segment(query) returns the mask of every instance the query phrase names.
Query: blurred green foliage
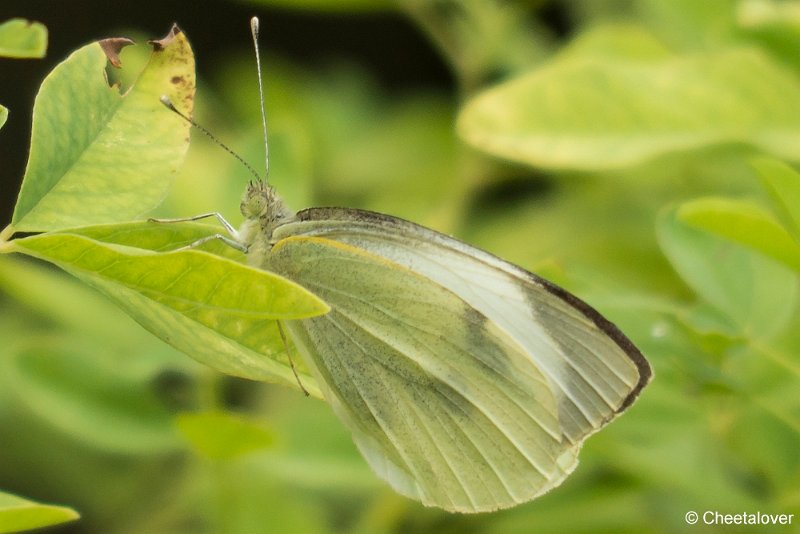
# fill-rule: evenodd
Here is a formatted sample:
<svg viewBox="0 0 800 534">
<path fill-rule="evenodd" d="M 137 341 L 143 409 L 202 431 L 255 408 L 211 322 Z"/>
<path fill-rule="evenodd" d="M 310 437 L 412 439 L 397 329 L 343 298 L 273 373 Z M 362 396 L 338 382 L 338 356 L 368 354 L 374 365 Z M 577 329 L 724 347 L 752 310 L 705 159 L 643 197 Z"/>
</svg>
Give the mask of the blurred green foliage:
<svg viewBox="0 0 800 534">
<path fill-rule="evenodd" d="M 0 492 L 0 532 L 16 532 L 54 525 L 75 520 L 80 516 L 73 510 L 65 507 L 39 504 L 7 493 Z"/>
<path fill-rule="evenodd" d="M 39 58 L 44 57 L 47 47 L 47 28 L 40 23 L 17 18 L 0 23 L 0 57 L 27 58 Z"/>
<path fill-rule="evenodd" d="M 18 18 L 0 22 L 0 58 L 41 58 L 46 54 L 47 44 L 47 30 L 44 25 Z M 0 104 L 0 128 L 6 122 L 8 115 L 8 109 Z"/>
<path fill-rule="evenodd" d="M 342 205 L 384 211 L 450 233 L 548 277 L 581 296 L 619 325 L 643 351 L 657 371 L 654 381 L 627 415 L 587 441 L 577 471 L 559 488 L 532 503 L 492 515 L 458 516 L 424 508 L 393 493 L 370 472 L 326 405 L 285 388 L 228 377 L 194 362 L 148 334 L 103 297 L 55 269 L 23 258 L 0 256 L 0 489 L 29 498 L 68 505 L 82 513 L 76 532 L 684 532 L 686 511 L 793 513 L 800 522 L 800 322 L 797 310 L 800 177 L 789 165 L 764 157 L 800 158 L 800 19 L 796 3 L 769 0 L 579 1 L 567 3 L 576 33 L 558 38 L 531 21 L 539 3 L 398 0 L 394 7 L 411 18 L 442 51 L 458 82 L 457 95 L 438 92 L 388 94 L 359 69 L 342 63 L 310 72 L 269 54 L 266 104 L 270 122 L 271 180 L 291 206 Z M 200 89 L 195 115 L 250 162 L 262 161 L 258 107 L 251 57 L 234 58 Z M 188 159 L 158 215 L 177 216 L 219 210 L 235 224 L 247 171 L 200 135 L 194 136 Z M 457 114 L 469 146 L 455 136 Z M 773 531 L 768 527 L 747 526 L 747 532 Z M 699 525 L 697 532 L 725 530 Z M 297 3 L 312 10 L 320 1 Z"/>
</svg>

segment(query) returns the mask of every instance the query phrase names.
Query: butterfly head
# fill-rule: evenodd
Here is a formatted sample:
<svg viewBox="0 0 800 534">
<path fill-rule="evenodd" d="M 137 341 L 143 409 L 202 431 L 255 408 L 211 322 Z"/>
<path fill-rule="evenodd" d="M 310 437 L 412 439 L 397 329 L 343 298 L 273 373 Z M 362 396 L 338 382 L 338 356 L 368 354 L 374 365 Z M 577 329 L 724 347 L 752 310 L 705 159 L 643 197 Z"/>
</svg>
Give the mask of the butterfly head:
<svg viewBox="0 0 800 534">
<path fill-rule="evenodd" d="M 274 188 L 260 180 L 249 182 L 240 205 L 241 212 L 248 220 L 260 220 L 263 224 L 274 225 L 283 221 L 291 217 L 292 213 L 286 208 L 281 198 L 277 193 Z"/>
</svg>

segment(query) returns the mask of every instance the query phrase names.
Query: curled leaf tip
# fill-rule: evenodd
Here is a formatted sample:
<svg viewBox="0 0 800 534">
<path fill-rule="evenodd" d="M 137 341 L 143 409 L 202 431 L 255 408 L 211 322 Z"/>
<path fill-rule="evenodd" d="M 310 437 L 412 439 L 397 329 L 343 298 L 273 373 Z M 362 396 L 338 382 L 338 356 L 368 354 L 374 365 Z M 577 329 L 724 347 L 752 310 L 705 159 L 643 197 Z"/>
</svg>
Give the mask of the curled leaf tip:
<svg viewBox="0 0 800 534">
<path fill-rule="evenodd" d="M 100 40 L 99 43 L 109 62 L 114 68 L 121 68 L 121 61 L 119 57 L 119 54 L 124 47 L 135 43 L 130 39 L 122 37 L 118 37 L 116 38 L 109 38 Z"/>
<path fill-rule="evenodd" d="M 176 23 L 173 24 L 166 36 L 161 39 L 152 39 L 147 42 L 153 46 L 155 51 L 160 51 L 167 47 L 176 36 L 183 31 L 178 27 Z"/>
</svg>

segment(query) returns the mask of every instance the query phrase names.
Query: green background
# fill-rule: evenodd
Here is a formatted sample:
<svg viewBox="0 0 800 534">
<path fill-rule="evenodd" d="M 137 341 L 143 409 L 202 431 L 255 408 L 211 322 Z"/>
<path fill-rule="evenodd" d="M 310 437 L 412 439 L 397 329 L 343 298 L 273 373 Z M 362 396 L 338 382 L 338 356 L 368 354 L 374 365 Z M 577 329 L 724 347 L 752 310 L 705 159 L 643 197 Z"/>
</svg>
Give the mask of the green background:
<svg viewBox="0 0 800 534">
<path fill-rule="evenodd" d="M 246 22 L 253 13 L 262 19 L 271 149 L 271 179 L 292 207 L 339 205 L 383 211 L 452 234 L 560 283 L 607 315 L 640 347 L 657 375 L 628 413 L 586 443 L 578 470 L 559 488 L 532 503 L 492 515 L 458 516 L 424 508 L 393 493 L 371 473 L 326 405 L 287 388 L 227 377 L 195 362 L 149 334 L 100 295 L 49 265 L 13 255 L 0 260 L 0 490 L 77 509 L 83 518 L 53 532 L 728 532 L 738 527 L 686 525 L 687 511 L 795 513 L 794 526 L 738 528 L 741 532 L 797 532 L 800 512 L 800 326 L 798 318 L 798 175 L 765 156 L 792 162 L 800 157 L 800 10 L 797 2 L 757 1 L 402 2 L 279 1 L 266 3 L 137 3 L 133 6 L 73 2 L 55 9 L 52 2 L 2 3 L 0 21 L 18 15 L 46 23 L 52 43 L 45 60 L 0 60 L 0 101 L 11 113 L 0 134 L 0 170 L 9 216 L 24 169 L 27 116 L 42 77 L 71 51 L 92 40 L 110 35 L 161 36 L 176 19 L 193 44 L 200 78 L 195 117 L 257 167 L 262 160 L 258 103 Z M 217 209 L 237 224 L 239 198 L 249 175 L 237 162 L 195 132 L 188 158 L 158 215 L 179 216 Z"/>
</svg>

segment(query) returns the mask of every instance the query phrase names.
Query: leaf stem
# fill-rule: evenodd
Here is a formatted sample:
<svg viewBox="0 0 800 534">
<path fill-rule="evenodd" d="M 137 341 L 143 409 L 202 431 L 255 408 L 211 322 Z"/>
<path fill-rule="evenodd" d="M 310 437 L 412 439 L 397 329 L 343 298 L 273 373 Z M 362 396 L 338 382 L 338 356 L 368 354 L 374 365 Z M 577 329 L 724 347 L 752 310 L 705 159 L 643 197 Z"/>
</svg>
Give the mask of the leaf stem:
<svg viewBox="0 0 800 534">
<path fill-rule="evenodd" d="M 461 2 L 457 0 L 399 0 L 399 6 L 429 37 L 453 70 L 459 87 L 460 99 L 465 100 L 491 77 L 531 67 L 538 55 L 539 44 L 529 28 L 529 11 L 536 9 L 536 1 L 532 5 L 516 2 Z"/>
<path fill-rule="evenodd" d="M 13 225 L 9 225 L 3 229 L 0 233 L 0 241 L 4 242 L 9 240 L 9 239 L 15 232 L 16 231 Z"/>
<path fill-rule="evenodd" d="M 14 234 L 16 230 L 12 225 L 9 225 L 0 232 L 0 253 L 8 253 L 13 251 L 13 248 L 10 243 L 10 237 Z"/>
</svg>

